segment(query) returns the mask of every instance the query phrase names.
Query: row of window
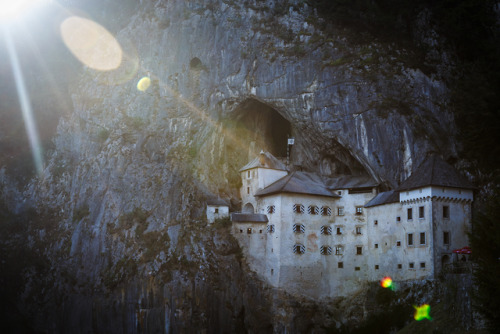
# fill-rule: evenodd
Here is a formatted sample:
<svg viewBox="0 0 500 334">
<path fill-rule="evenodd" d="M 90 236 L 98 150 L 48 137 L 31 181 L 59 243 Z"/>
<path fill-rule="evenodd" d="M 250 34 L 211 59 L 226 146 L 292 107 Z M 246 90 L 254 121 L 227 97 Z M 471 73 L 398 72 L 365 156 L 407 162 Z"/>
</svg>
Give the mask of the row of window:
<svg viewBox="0 0 500 334">
<path fill-rule="evenodd" d="M 314 205 L 310 205 L 307 209 L 307 213 L 313 215 L 318 215 L 320 214 L 324 216 L 331 216 L 332 212 L 331 208 L 327 206 L 319 207 Z M 293 212 L 299 214 L 305 214 L 305 206 L 301 204 L 293 204 Z M 355 214 L 359 215 L 363 214 L 363 206 L 355 206 Z M 337 216 L 344 216 L 345 214 L 344 207 L 337 207 Z M 274 213 L 275 209 L 274 205 L 267 207 L 267 213 Z"/>
<path fill-rule="evenodd" d="M 443 206 L 442 209 L 442 215 L 443 219 L 449 219 L 450 217 L 450 213 L 449 206 Z M 424 206 L 420 206 L 418 209 L 418 218 L 421 219 L 425 219 L 425 211 Z M 407 220 L 411 221 L 412 219 L 413 221 L 413 208 L 408 208 L 407 211 Z M 396 221 L 399 222 L 401 221 L 401 217 L 397 216 L 399 217 L 396 217 Z M 374 225 L 377 226 L 378 224 L 378 220 L 374 220 Z"/>
<path fill-rule="evenodd" d="M 333 248 L 329 246 L 321 246 L 320 249 L 320 254 L 325 255 L 333 255 L 331 254 L 339 255 L 343 255 L 344 253 L 344 246 L 340 245 L 339 245 Z M 300 244 L 295 244 L 293 247 L 293 253 L 297 254 L 301 254 L 305 253 L 306 249 L 304 245 Z M 361 246 L 356 246 L 356 255 L 362 255 L 363 253 L 363 247 Z"/>
<path fill-rule="evenodd" d="M 321 226 L 320 231 L 321 235 L 332 235 L 334 230 L 331 226 L 323 225 L 325 226 Z M 296 233 L 305 233 L 305 228 L 304 224 L 294 224 L 292 228 L 293 232 Z M 338 235 L 342 235 L 343 233 L 343 227 L 335 227 L 336 234 Z M 354 232 L 358 235 L 362 235 L 362 228 L 360 227 L 356 227 Z M 270 225 L 268 226 L 273 226 L 271 231 L 268 227 L 268 232 L 270 233 L 274 232 L 274 225 Z"/>
<path fill-rule="evenodd" d="M 420 219 L 424 219 L 425 217 L 425 210 L 424 206 L 419 206 L 418 209 L 418 218 Z M 412 220 L 413 218 L 413 208 L 408 208 L 407 211 L 407 220 Z"/>
</svg>

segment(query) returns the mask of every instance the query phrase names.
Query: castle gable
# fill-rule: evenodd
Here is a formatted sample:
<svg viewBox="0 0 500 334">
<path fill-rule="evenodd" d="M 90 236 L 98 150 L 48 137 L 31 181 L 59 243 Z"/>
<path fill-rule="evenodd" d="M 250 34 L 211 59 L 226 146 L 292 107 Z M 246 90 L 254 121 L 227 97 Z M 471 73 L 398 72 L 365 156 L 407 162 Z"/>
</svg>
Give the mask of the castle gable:
<svg viewBox="0 0 500 334">
<path fill-rule="evenodd" d="M 321 178 L 315 174 L 296 171 L 289 175 L 275 182 L 267 187 L 256 192 L 255 196 L 266 196 L 279 193 L 290 193 L 310 195 L 332 197 L 341 197 L 329 191 Z"/>
</svg>

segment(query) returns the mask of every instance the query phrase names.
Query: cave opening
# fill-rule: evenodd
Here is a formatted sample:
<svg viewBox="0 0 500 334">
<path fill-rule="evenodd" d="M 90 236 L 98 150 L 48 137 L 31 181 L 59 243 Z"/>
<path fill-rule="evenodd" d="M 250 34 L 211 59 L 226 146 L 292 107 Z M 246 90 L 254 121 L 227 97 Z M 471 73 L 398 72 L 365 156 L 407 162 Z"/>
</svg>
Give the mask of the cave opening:
<svg viewBox="0 0 500 334">
<path fill-rule="evenodd" d="M 236 134 L 242 140 L 248 142 L 248 152 L 250 156 L 258 154 L 262 150 L 267 151 L 279 158 L 285 158 L 287 155 L 287 143 L 288 137 L 292 136 L 292 130 L 291 123 L 287 120 L 275 109 L 270 106 L 255 99 L 247 99 L 234 111 L 233 118 L 240 129 Z"/>
</svg>

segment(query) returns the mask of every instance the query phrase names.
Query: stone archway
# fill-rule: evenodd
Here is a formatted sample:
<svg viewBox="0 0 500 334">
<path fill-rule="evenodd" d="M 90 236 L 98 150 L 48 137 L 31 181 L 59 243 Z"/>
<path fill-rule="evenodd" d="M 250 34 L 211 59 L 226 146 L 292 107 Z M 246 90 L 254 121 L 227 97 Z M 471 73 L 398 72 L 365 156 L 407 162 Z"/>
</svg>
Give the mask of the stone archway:
<svg viewBox="0 0 500 334">
<path fill-rule="evenodd" d="M 243 208 L 242 211 L 244 213 L 249 213 L 253 214 L 254 212 L 254 208 L 252 204 L 250 203 L 246 203 Z"/>
<path fill-rule="evenodd" d="M 449 255 L 443 255 L 441 259 L 441 268 L 443 269 L 448 265 L 451 263 L 451 259 Z"/>
</svg>

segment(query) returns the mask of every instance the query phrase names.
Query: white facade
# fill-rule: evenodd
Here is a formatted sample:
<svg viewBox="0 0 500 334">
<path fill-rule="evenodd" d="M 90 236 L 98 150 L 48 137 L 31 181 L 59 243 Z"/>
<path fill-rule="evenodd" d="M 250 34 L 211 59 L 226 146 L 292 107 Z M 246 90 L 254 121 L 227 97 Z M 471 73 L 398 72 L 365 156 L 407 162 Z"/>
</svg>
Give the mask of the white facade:
<svg viewBox="0 0 500 334">
<path fill-rule="evenodd" d="M 229 207 L 226 205 L 213 205 L 209 204 L 207 205 L 206 214 L 208 223 L 215 223 L 213 222 L 217 219 L 228 217 L 229 217 Z"/>
<path fill-rule="evenodd" d="M 467 234 L 470 229 L 472 190 L 447 187 L 426 186 L 398 193 L 398 199 L 364 207 L 377 195 L 377 187 L 334 189 L 331 196 L 282 191 L 264 193 L 254 196 L 256 192 L 287 176 L 287 171 L 259 168 L 242 171 L 243 185 L 241 191 L 243 210 L 250 203 L 253 213 L 267 216 L 268 222 L 243 222 L 233 223 L 233 233 L 239 242 L 252 269 L 272 286 L 286 289 L 290 293 L 317 298 L 347 295 L 358 289 L 363 282 L 378 281 L 387 275 L 396 280 L 423 279 L 436 277 L 445 263 L 452 261 L 452 250 L 468 245 Z"/>
</svg>

